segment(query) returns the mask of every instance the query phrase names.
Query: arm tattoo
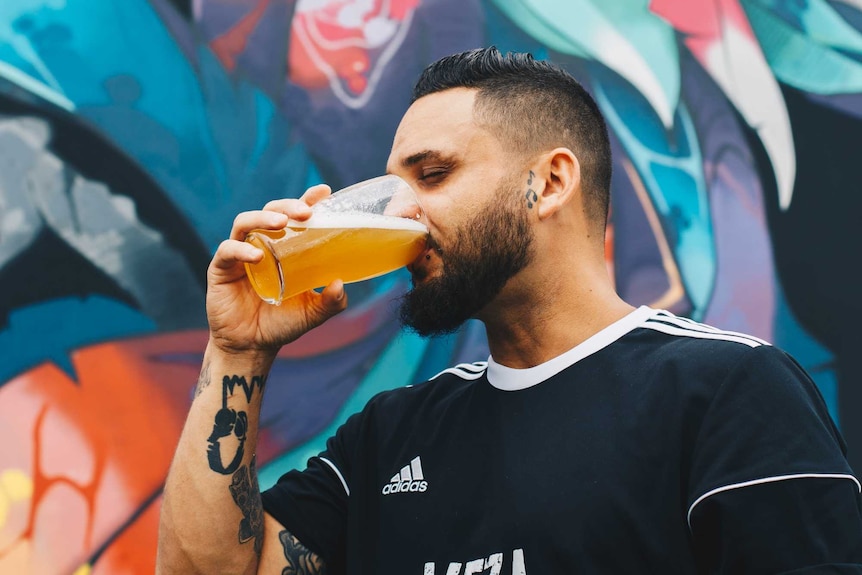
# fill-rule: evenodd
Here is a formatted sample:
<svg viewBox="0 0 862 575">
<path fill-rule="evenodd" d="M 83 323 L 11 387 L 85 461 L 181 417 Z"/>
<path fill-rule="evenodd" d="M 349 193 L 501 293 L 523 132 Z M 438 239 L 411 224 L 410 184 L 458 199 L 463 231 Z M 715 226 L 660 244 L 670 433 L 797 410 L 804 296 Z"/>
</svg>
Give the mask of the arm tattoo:
<svg viewBox="0 0 862 575">
<path fill-rule="evenodd" d="M 319 557 L 304 546 L 287 530 L 284 530 L 279 533 L 279 539 L 282 545 L 287 565 L 282 571 L 282 575 L 326 575 L 327 571 L 325 565 Z"/>
<path fill-rule="evenodd" d="M 260 389 L 262 395 L 265 384 L 265 376 L 253 376 L 250 385 L 244 376 L 223 376 L 222 407 L 215 415 L 213 431 L 207 440 L 208 444 L 207 453 L 209 466 L 213 471 L 225 475 L 229 475 L 237 470 L 243 458 L 248 424 L 247 412 L 242 410 L 235 410 L 228 407 L 228 399 L 237 387 L 241 388 L 249 404 L 256 388 Z M 238 443 L 233 459 L 226 465 L 222 461 L 221 447 L 220 440 L 232 433 L 236 436 Z"/>
<path fill-rule="evenodd" d="M 194 394 L 194 398 L 197 398 L 203 391 L 211 382 L 210 375 L 210 363 L 208 359 L 206 359 L 203 364 L 201 372 L 198 379 Z"/>
<path fill-rule="evenodd" d="M 263 540 L 263 513 L 258 481 L 255 466 L 255 458 L 252 458 L 250 466 L 243 465 L 233 475 L 231 484 L 229 488 L 235 502 L 242 512 L 243 517 L 240 522 L 238 537 L 240 543 L 245 543 L 254 538 L 254 552 L 260 558 Z"/>
</svg>

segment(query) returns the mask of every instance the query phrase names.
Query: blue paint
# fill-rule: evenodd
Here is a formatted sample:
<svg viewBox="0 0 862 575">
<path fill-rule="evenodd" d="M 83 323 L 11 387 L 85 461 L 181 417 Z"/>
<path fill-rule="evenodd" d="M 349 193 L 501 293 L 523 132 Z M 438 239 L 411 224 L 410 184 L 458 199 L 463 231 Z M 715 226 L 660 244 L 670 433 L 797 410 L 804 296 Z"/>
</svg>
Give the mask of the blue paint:
<svg viewBox="0 0 862 575">
<path fill-rule="evenodd" d="M 6 384 L 10 378 L 46 361 L 52 361 L 73 379 L 77 379 L 70 353 L 85 346 L 129 336 L 151 333 L 156 330 L 155 323 L 149 318 L 121 303 L 99 296 L 90 296 L 85 298 L 72 297 L 48 301 L 17 309 L 10 313 L 8 324 L 0 333 L 0 348 L 3 352 L 3 360 L 0 364 L 0 385 Z"/>
<path fill-rule="evenodd" d="M 717 260 L 703 168 L 703 161 L 695 128 L 683 102 L 678 106 L 672 130 L 665 130 L 658 117 L 643 97 L 621 78 L 601 67 L 591 65 L 595 97 L 611 128 L 625 149 L 643 184 L 661 221 L 689 299 L 694 307 L 688 314 L 697 321 L 703 318 L 711 298 L 715 280 Z"/>
</svg>

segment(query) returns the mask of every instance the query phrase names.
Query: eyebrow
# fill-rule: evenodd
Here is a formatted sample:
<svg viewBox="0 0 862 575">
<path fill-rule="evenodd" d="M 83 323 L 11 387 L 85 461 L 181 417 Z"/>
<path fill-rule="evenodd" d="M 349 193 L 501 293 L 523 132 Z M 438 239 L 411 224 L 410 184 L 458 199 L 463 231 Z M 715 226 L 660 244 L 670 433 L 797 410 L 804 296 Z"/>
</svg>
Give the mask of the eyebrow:
<svg viewBox="0 0 862 575">
<path fill-rule="evenodd" d="M 442 153 L 434 150 L 425 150 L 406 157 L 401 162 L 401 166 L 404 168 L 409 168 L 419 163 L 431 160 L 432 161 L 451 163 L 453 159 L 451 155 Z"/>
</svg>

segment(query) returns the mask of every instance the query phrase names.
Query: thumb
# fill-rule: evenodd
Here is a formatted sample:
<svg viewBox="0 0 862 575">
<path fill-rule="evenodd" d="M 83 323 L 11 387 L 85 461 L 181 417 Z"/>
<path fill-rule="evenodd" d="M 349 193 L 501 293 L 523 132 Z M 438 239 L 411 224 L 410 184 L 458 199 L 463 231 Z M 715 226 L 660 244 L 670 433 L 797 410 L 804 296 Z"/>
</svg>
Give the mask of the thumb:
<svg viewBox="0 0 862 575">
<path fill-rule="evenodd" d="M 321 293 L 321 302 L 323 314 L 327 319 L 343 311 L 347 306 L 347 295 L 345 290 L 343 280 L 337 279 L 328 285 Z"/>
</svg>

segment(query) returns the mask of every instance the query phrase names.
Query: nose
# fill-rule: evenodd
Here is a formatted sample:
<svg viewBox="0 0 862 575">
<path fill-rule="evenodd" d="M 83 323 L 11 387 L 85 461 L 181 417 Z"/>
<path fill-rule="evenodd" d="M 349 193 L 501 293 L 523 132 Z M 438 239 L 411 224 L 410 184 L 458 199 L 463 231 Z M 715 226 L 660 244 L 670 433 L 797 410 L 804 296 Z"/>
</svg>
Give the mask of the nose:
<svg viewBox="0 0 862 575">
<path fill-rule="evenodd" d="M 393 193 L 384 211 L 384 215 L 388 215 L 405 218 L 420 222 L 427 226 L 427 219 L 415 191 L 404 181 L 399 178 L 398 187 Z"/>
</svg>

